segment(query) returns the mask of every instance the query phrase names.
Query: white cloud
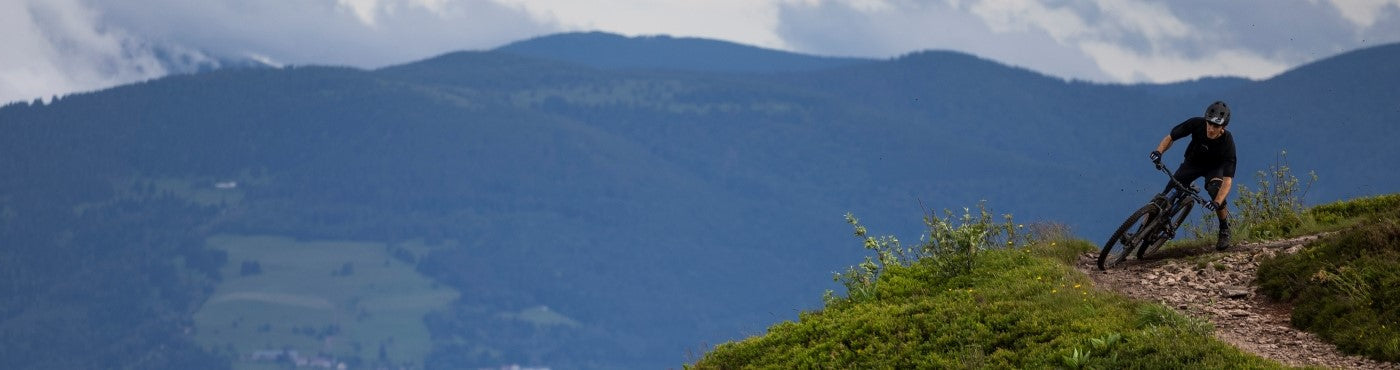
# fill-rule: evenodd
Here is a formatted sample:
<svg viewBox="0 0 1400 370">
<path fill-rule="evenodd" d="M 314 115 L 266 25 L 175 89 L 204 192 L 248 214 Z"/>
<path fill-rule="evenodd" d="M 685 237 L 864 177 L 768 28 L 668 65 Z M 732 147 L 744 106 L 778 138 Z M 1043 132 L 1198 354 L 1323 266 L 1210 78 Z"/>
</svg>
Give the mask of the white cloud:
<svg viewBox="0 0 1400 370">
<path fill-rule="evenodd" d="M 1108 32 L 1123 31 L 1140 34 L 1148 40 L 1180 39 L 1193 37 L 1194 33 L 1191 26 L 1181 19 L 1162 3 L 1153 3 L 1137 0 L 1097 0 L 1093 2 L 1103 14 L 1103 19 L 1112 21 L 1107 29 L 1100 29 L 1098 34 L 1093 38 L 1105 38 L 1102 33 Z"/>
<path fill-rule="evenodd" d="M 1377 23 L 1386 8 L 1400 8 L 1400 0 L 1329 0 L 1332 5 L 1337 8 L 1341 15 L 1361 28 L 1369 28 Z"/>
<path fill-rule="evenodd" d="M 104 20 L 123 25 L 144 36 L 182 45 L 192 45 L 218 54 L 235 55 L 261 54 L 285 63 L 348 65 L 369 68 L 410 61 L 452 51 L 488 48 L 508 42 L 555 31 L 557 27 L 537 22 L 524 10 L 489 0 L 271 0 L 142 0 L 138 2 L 95 3 L 104 14 Z"/>
<path fill-rule="evenodd" d="M 446 17 L 450 6 L 461 2 L 449 2 L 452 0 L 336 0 L 336 4 L 351 11 L 361 23 L 371 27 L 378 27 L 378 19 L 382 16 L 392 16 L 404 9 L 419 8 Z"/>
<path fill-rule="evenodd" d="M 1044 32 L 1061 44 L 1071 42 L 1091 32 L 1090 28 L 1080 16 L 1070 9 L 1062 8 L 1051 8 L 1039 2 L 1003 1 L 973 1 L 965 10 L 979 17 L 996 33 Z M 955 9 L 964 10 L 958 6 L 963 1 L 949 1 Z"/>
<path fill-rule="evenodd" d="M 884 0 L 876 7 L 847 1 L 810 0 L 785 3 L 781 6 L 779 32 L 785 43 L 802 52 L 885 57 L 922 49 L 947 49 L 961 51 L 1057 76 L 1103 82 L 1167 82 L 1221 75 L 1267 78 L 1301 64 L 1360 47 L 1400 41 L 1400 0 L 1240 0 L 1228 2 L 1194 3 L 1148 0 L 1067 0 L 1061 1 L 949 0 L 934 1 Z"/>
<path fill-rule="evenodd" d="M 1197 77 L 1203 74 L 1225 75 L 1239 72 L 1235 69 L 1223 69 L 1227 64 L 1233 67 L 1243 67 L 1234 62 L 1213 61 L 1204 59 L 1245 53 L 1233 53 L 1229 51 L 1193 58 L 1173 50 L 1171 45 L 1185 41 L 1203 40 L 1209 37 L 1196 31 L 1164 5 L 1137 0 L 1094 0 L 1076 4 L 1062 3 L 1057 6 L 1049 6 L 1042 3 L 993 0 L 951 1 L 955 5 L 967 4 L 966 10 L 986 23 L 998 34 L 1042 32 L 1049 35 L 1062 47 L 1078 50 L 1093 60 L 1097 67 L 1116 81 L 1136 81 L 1164 82 Z M 1257 71 L 1245 74 L 1256 77 L 1261 74 Z M 1259 63 L 1242 63 L 1249 67 Z"/>
<path fill-rule="evenodd" d="M 1285 71 L 1290 65 L 1239 50 L 1223 50 L 1197 58 L 1189 58 L 1178 55 L 1141 53 L 1116 44 L 1101 42 L 1085 42 L 1078 47 L 1091 56 L 1099 68 L 1117 81 L 1178 81 L 1194 79 L 1207 75 L 1222 76 L 1239 76 L 1260 79 L 1269 77 Z"/>
<path fill-rule="evenodd" d="M 362 22 L 367 25 L 372 26 L 376 26 L 376 19 L 380 10 L 378 0 L 336 0 L 338 5 L 349 9 Z"/>
<path fill-rule="evenodd" d="M 0 42 L 6 49 L 0 59 L 0 103 L 24 100 L 98 88 L 156 77 L 168 73 L 147 44 L 116 27 L 99 27 L 96 21 L 98 13 L 74 0 L 29 0 L 0 2 Z"/>
<path fill-rule="evenodd" d="M 158 55 L 179 54 L 182 58 L 214 63 L 206 54 L 263 61 L 269 64 L 313 64 L 346 65 L 369 68 L 407 62 L 457 50 L 483 49 L 558 30 L 553 26 L 536 22 L 523 10 L 489 0 L 143 0 L 121 1 L 77 0 L 0 0 L 0 39 L 7 48 L 0 58 L 0 103 L 91 90 L 162 76 L 172 72 Z"/>
</svg>

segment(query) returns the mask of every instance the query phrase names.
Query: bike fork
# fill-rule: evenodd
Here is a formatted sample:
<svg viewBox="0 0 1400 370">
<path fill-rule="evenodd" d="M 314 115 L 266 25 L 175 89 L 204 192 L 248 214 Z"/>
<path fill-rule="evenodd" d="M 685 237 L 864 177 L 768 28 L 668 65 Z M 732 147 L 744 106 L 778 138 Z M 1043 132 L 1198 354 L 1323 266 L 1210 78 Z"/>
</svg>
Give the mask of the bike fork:
<svg viewBox="0 0 1400 370">
<path fill-rule="evenodd" d="M 1154 219 L 1139 229 L 1136 233 L 1132 234 L 1129 240 L 1123 242 L 1125 246 L 1124 253 L 1131 253 L 1133 249 L 1144 247 L 1142 245 L 1146 238 L 1151 235 L 1156 226 L 1161 221 Z"/>
</svg>

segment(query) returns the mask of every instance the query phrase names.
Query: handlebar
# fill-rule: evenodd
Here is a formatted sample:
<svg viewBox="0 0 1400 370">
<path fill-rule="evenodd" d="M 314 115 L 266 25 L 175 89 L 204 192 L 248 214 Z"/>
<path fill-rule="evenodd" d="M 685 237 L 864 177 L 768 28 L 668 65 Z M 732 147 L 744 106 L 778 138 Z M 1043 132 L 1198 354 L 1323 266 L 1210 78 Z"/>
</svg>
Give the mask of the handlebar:
<svg viewBox="0 0 1400 370">
<path fill-rule="evenodd" d="M 1208 203 L 1204 198 L 1200 197 L 1198 191 L 1178 181 L 1168 168 L 1168 167 L 1160 163 L 1155 163 L 1157 169 L 1167 175 L 1171 182 L 1176 187 L 1192 198 L 1193 201 L 1202 205 L 1206 205 Z"/>
</svg>

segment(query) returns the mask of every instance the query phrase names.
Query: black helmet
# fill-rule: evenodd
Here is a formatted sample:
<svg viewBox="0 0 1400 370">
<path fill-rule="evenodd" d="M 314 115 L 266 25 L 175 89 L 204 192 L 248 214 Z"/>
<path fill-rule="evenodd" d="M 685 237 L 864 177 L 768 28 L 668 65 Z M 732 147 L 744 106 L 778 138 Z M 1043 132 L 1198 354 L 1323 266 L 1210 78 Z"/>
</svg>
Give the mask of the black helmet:
<svg viewBox="0 0 1400 370">
<path fill-rule="evenodd" d="M 1230 120 L 1230 111 L 1227 105 L 1222 101 L 1216 101 L 1207 108 L 1203 117 L 1208 121 L 1214 124 L 1224 126 L 1229 124 Z"/>
</svg>

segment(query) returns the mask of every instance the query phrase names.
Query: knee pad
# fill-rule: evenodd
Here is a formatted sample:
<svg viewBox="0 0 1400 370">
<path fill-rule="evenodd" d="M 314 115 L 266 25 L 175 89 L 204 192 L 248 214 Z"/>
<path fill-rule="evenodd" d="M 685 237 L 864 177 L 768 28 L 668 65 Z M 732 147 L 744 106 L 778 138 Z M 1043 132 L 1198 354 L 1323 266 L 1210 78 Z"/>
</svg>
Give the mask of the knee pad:
<svg viewBox="0 0 1400 370">
<path fill-rule="evenodd" d="M 1221 178 L 1213 178 L 1205 183 L 1205 188 L 1212 199 L 1214 199 L 1220 191 L 1223 181 Z M 1228 203 L 1228 199 L 1221 203 L 1221 207 L 1224 207 Z"/>
</svg>

